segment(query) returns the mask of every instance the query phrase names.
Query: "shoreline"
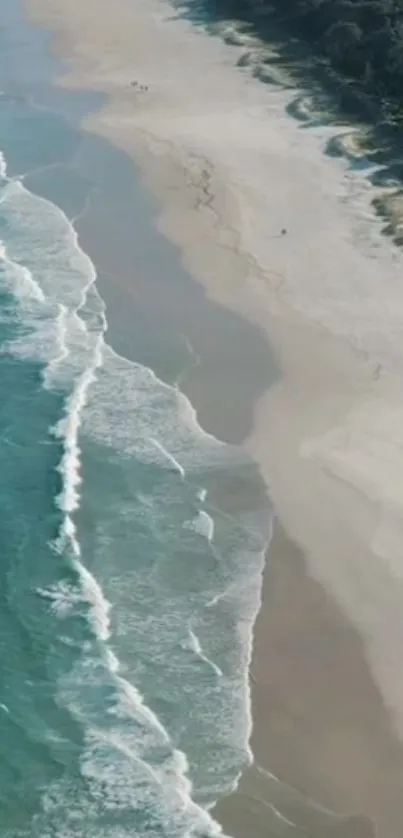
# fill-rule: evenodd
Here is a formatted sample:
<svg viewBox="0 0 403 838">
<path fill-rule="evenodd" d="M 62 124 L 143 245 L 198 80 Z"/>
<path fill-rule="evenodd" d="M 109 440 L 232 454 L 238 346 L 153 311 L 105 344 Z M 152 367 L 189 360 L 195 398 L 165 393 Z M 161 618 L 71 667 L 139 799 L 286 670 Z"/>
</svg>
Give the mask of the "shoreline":
<svg viewBox="0 0 403 838">
<path fill-rule="evenodd" d="M 166 159 L 166 149 L 173 148 L 171 139 L 148 134 L 144 124 L 131 124 L 128 113 L 133 106 L 133 91 L 129 90 L 129 75 L 122 81 L 122 70 L 105 66 L 98 78 L 91 62 L 100 46 L 95 37 L 91 60 L 85 61 L 77 48 L 74 75 L 65 84 L 82 84 L 105 90 L 111 100 L 100 116 L 91 117 L 88 125 L 130 153 L 144 168 L 145 180 L 166 205 L 168 195 L 176 197 L 159 221 L 159 228 L 184 251 L 184 264 L 196 278 L 204 282 L 208 297 L 234 310 L 266 332 L 272 340 L 283 377 L 257 402 L 254 428 L 245 445 L 258 462 L 272 494 L 278 514 L 290 535 L 304 548 L 304 555 L 294 559 L 292 579 L 296 579 L 304 561 L 309 572 L 302 579 L 309 586 L 312 576 L 322 583 L 323 602 L 328 599 L 327 589 L 364 635 L 376 627 L 379 611 L 376 588 L 379 581 L 388 584 L 387 573 L 373 550 L 368 551 L 367 532 L 375 536 L 371 519 L 378 498 L 367 491 L 368 473 L 357 468 L 360 484 L 340 456 L 335 463 L 330 456 L 332 450 L 320 443 L 329 432 L 355 418 L 356 405 L 369 403 L 370 407 L 382 398 L 398 402 L 394 387 L 397 366 L 377 378 L 380 352 L 371 355 L 341 342 L 340 335 L 331 335 L 300 317 L 299 302 L 293 309 L 276 296 L 283 284 L 281 244 L 272 233 L 273 267 L 267 271 L 263 260 L 244 255 L 255 250 L 242 247 L 242 202 L 232 187 L 228 189 L 219 167 L 209 166 L 208 158 L 197 157 L 197 149 L 185 153 L 188 124 L 180 127 L 178 141 L 183 158 Z M 398 787 L 403 774 L 401 747 L 391 733 L 393 754 L 380 753 L 386 764 L 372 765 L 373 778 L 351 776 L 352 788 L 336 788 L 345 767 L 331 761 L 328 787 L 319 791 L 320 802 L 342 812 L 361 812 L 373 818 L 383 817 L 381 836 L 396 838 L 403 825 L 403 814 L 396 790 L 389 805 L 397 811 L 385 812 L 385 792 L 393 776 Z M 382 671 L 382 659 L 386 646 L 384 637 L 379 649 L 371 649 L 371 637 L 366 650 L 357 647 L 354 660 L 360 660 L 371 685 L 364 688 L 364 702 L 377 702 L 367 696 L 372 688 L 379 694 L 365 666 L 368 656 L 389 700 L 391 671 Z M 271 770 L 267 710 L 259 706 L 259 687 L 263 696 L 268 686 L 258 681 L 252 683 L 254 722 L 252 745 L 267 734 L 265 767 Z M 267 630 L 259 625 L 271 614 L 266 606 L 270 592 L 266 583 L 262 609 L 256 628 L 252 674 L 267 639 Z M 360 610 L 360 572 L 369 565 L 375 585 Z M 389 745 L 389 719 L 381 699 L 374 717 L 381 733 L 386 723 L 381 750 Z M 57 29 L 47 2 L 31 1 L 30 7 L 43 6 L 46 25 Z M 374 725 L 357 715 L 356 725 L 363 723 L 363 735 L 370 745 Z M 314 788 L 301 788 L 302 765 L 293 785 L 315 799 Z M 266 577 L 270 579 L 270 555 L 281 553 L 277 535 L 270 551 Z M 71 39 L 81 12 L 75 5 L 71 13 Z M 312 776 L 311 787 L 317 784 L 323 762 L 322 755 Z M 364 821 L 359 838 L 374 835 L 368 821 Z M 398 643 L 387 663 L 392 669 L 398 659 Z M 354 694 L 354 687 L 343 673 L 343 689 Z M 201 388 L 198 382 L 191 397 L 196 409 Z M 316 502 L 324 513 L 320 523 L 312 512 Z M 398 588 L 392 604 L 397 616 L 400 603 Z M 180 226 L 186 213 L 188 217 L 185 240 Z M 205 430 L 208 422 L 199 406 L 198 415 Z M 340 708 L 350 709 L 349 697 L 340 700 Z M 308 754 L 313 740 L 303 744 L 301 752 Z M 303 497 L 307 481 L 313 496 Z M 341 440 L 329 440 L 339 452 Z M 322 616 L 322 627 L 329 610 L 323 607 Z M 308 450 L 305 458 L 300 455 L 301 444 Z M 347 741 L 344 745 L 344 758 L 350 753 Z M 352 422 L 351 436 L 360 431 Z M 345 565 L 339 573 L 339 553 Z M 362 750 L 362 743 L 353 743 L 353 749 Z M 345 527 L 340 535 L 338 515 Z M 294 638 L 299 636 L 300 628 L 294 625 Z M 324 547 L 328 553 L 326 563 L 322 562 Z M 328 471 L 336 473 L 337 481 L 331 480 Z M 282 649 L 275 654 L 277 662 L 281 661 Z M 223 419 L 223 428 L 230 426 L 228 417 Z M 284 735 L 278 747 L 280 753 L 284 746 Z M 68 9 L 61 21 L 67 25 Z M 104 88 L 98 86 L 104 74 Z M 89 32 L 84 28 L 84 44 Z M 345 629 L 355 635 L 353 626 Z M 333 510 L 339 510 L 333 521 Z M 329 537 L 336 537 L 330 546 Z"/>
<path fill-rule="evenodd" d="M 261 838 L 266 834 L 291 838 L 371 838 L 399 834 L 401 811 L 397 803 L 401 786 L 402 754 L 375 683 L 368 669 L 362 641 L 321 585 L 308 576 L 303 554 L 288 538 L 279 521 L 275 520 L 264 577 L 262 604 L 255 626 L 251 672 L 253 729 L 251 739 L 254 764 L 245 772 L 235 793 L 219 801 L 213 813 L 232 838 Z M 384 815 L 381 824 L 376 824 L 376 810 L 369 807 L 370 798 Z M 384 764 L 388 779 L 381 778 L 378 767 Z M 288 832 L 279 815 L 293 825 Z"/>
</svg>

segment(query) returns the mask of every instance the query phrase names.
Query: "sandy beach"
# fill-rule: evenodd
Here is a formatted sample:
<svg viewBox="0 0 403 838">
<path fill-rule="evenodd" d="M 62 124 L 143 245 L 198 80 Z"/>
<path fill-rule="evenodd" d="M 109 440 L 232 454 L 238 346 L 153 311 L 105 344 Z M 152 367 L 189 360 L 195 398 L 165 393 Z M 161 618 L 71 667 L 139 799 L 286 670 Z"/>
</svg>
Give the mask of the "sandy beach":
<svg viewBox="0 0 403 838">
<path fill-rule="evenodd" d="M 106 107 L 86 122 L 87 129 L 106 138 L 133 157 L 160 209 L 158 228 L 178 247 L 184 266 L 203 287 L 209 299 L 234 312 L 264 340 L 278 373 L 262 396 L 248 384 L 250 365 L 264 365 L 265 353 L 258 348 L 243 365 L 235 354 L 233 379 L 249 408 L 238 422 L 241 406 L 220 404 L 220 364 L 213 384 L 214 350 L 210 348 L 210 366 L 203 364 L 209 342 L 200 336 L 200 370 L 184 384 L 204 428 L 229 441 L 243 444 L 259 465 L 276 511 L 275 531 L 268 553 L 261 612 L 256 626 L 251 678 L 254 727 L 251 744 L 258 764 L 279 779 L 264 782 L 253 769 L 241 780 L 239 792 L 217 806 L 217 815 L 230 835 L 265 835 L 270 805 L 284 817 L 275 819 L 272 835 L 314 838 L 400 838 L 403 832 L 403 680 L 400 661 L 402 642 L 403 427 L 402 256 L 382 234 L 369 204 L 374 193 L 362 174 L 351 172 L 343 161 L 325 158 L 322 148 L 334 129 L 323 126 L 303 132 L 284 110 L 294 93 L 263 85 L 234 65 L 246 47 L 232 47 L 196 28 L 161 0 L 86 0 L 28 0 L 33 20 L 55 32 L 55 48 L 66 61 L 65 87 L 97 89 L 109 95 Z M 222 369 L 226 376 L 231 363 L 227 354 Z M 236 335 L 229 336 L 229 345 L 236 347 Z"/>
</svg>

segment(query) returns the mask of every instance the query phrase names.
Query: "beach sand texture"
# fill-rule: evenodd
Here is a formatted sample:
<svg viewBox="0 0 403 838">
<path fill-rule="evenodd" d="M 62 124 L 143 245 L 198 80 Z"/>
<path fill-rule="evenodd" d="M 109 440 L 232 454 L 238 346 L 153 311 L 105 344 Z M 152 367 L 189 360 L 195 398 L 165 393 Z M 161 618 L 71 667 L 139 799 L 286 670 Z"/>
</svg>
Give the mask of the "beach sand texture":
<svg viewBox="0 0 403 838">
<path fill-rule="evenodd" d="M 261 466 L 278 519 L 268 557 L 262 611 L 257 624 L 253 668 L 254 751 L 260 764 L 287 784 L 340 815 L 355 813 L 369 816 L 383 838 L 400 838 L 403 833 L 403 672 L 400 659 L 403 642 L 403 325 L 403 258 L 388 240 L 383 240 L 369 203 L 374 194 L 362 175 L 348 170 L 343 160 L 329 160 L 321 151 L 333 128 L 319 127 L 303 132 L 284 110 L 294 93 L 263 85 L 234 65 L 243 47 L 230 47 L 181 18 L 169 3 L 146 0 L 29 0 L 32 18 L 56 32 L 56 48 L 67 61 L 63 85 L 103 90 L 109 97 L 104 110 L 87 120 L 87 126 L 131 154 L 160 202 L 159 228 L 180 247 L 185 266 L 205 288 L 207 295 L 253 322 L 269 340 L 280 370 L 277 381 L 255 406 L 255 424 L 243 443 Z M 331 822 L 329 834 L 359 838 L 375 833 L 366 819 L 346 824 Z M 202 411 L 195 391 L 191 396 L 206 429 L 214 431 L 207 404 Z M 223 826 L 231 826 L 235 803 L 221 803 Z M 250 815 L 249 834 L 264 834 L 264 824 Z M 312 815 L 307 834 L 318 835 Z"/>
</svg>

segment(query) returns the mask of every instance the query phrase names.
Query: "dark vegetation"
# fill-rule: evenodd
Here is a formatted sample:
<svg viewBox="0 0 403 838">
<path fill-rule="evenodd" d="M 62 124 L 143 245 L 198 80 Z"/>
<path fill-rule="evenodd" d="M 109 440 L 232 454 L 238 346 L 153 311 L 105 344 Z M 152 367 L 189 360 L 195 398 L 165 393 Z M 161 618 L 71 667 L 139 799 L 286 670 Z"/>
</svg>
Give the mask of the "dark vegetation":
<svg viewBox="0 0 403 838">
<path fill-rule="evenodd" d="M 265 57 L 263 53 L 256 62 L 246 43 L 245 51 L 237 60 L 239 67 L 249 68 L 262 82 L 296 89 L 300 91 L 286 106 L 287 112 L 301 121 L 301 128 L 317 124 L 343 125 L 343 133 L 331 136 L 324 148 L 326 154 L 345 157 L 352 167 L 365 171 L 368 179 L 379 191 L 373 200 L 374 209 L 385 222 L 383 230 L 399 245 L 403 247 L 403 0 L 171 0 L 180 14 L 215 34 L 219 32 L 227 43 L 243 46 L 242 33 L 255 35 L 272 48 Z M 346 127 L 350 123 L 353 149 L 345 145 Z"/>
<path fill-rule="evenodd" d="M 251 0 L 251 5 L 260 13 L 272 15 L 294 34 L 304 39 L 319 54 L 325 57 L 335 70 L 357 82 L 366 93 L 379 99 L 389 98 L 403 106 L 403 0 L 269 0 Z"/>
<path fill-rule="evenodd" d="M 403 124 L 403 0 L 173 0 L 174 5 L 195 22 L 208 27 L 216 22 L 237 21 L 244 27 L 277 48 L 277 63 L 290 70 L 296 81 L 307 89 L 317 85 L 329 93 L 337 112 L 374 125 L 382 123 L 391 134 L 398 129 L 399 141 Z M 229 35 L 226 40 L 235 43 Z"/>
</svg>

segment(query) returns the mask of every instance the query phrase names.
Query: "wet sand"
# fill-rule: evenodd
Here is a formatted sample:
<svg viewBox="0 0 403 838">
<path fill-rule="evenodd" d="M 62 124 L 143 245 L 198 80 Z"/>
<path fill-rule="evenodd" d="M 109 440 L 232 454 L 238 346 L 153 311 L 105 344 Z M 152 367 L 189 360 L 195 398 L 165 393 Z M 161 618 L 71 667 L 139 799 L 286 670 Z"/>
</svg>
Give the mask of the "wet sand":
<svg viewBox="0 0 403 838">
<path fill-rule="evenodd" d="M 217 805 L 217 815 L 231 834 L 319 838 L 372 838 L 376 822 L 381 838 L 400 838 L 403 833 L 403 686 L 400 661 L 403 638 L 403 579 L 399 566 L 403 528 L 402 449 L 401 258 L 379 240 L 377 224 L 369 219 L 366 188 L 357 181 L 344 182 L 339 164 L 321 159 L 320 146 L 309 145 L 285 115 L 280 93 L 270 100 L 257 82 L 234 68 L 234 54 L 217 40 L 193 33 L 186 22 L 168 21 L 170 10 L 157 0 L 143 3 L 31 0 L 29 6 L 38 21 L 57 32 L 57 48 L 68 61 L 67 86 L 95 88 L 109 94 L 109 105 L 86 125 L 128 152 L 140 166 L 146 183 L 160 202 L 159 227 L 177 247 L 185 266 L 204 288 L 183 291 L 184 275 L 171 288 L 172 298 L 145 276 L 140 297 L 147 311 L 155 310 L 155 322 L 191 335 L 193 358 L 180 386 L 190 395 L 203 427 L 228 440 L 243 443 L 259 464 L 276 508 L 277 522 L 267 560 L 262 609 L 256 627 L 251 679 L 254 728 L 251 742 L 257 762 L 279 779 L 264 777 L 256 767 L 245 773 L 237 794 Z M 111 330 L 118 336 L 120 319 L 133 292 L 125 264 L 107 263 L 109 244 L 99 258 L 105 266 L 102 291 L 111 313 Z M 206 306 L 209 299 L 222 306 L 218 321 Z M 80 233 L 92 237 L 83 218 Z M 225 308 L 233 311 L 225 328 Z M 98 223 L 108 225 L 112 219 L 98 217 Z M 289 233 L 280 236 L 286 219 Z"/>
<path fill-rule="evenodd" d="M 401 793 L 403 773 L 402 750 L 367 666 L 363 645 L 359 637 L 321 586 L 307 575 L 303 553 L 288 538 L 277 520 L 267 559 L 262 608 L 256 624 L 254 653 L 251 671 L 254 726 L 251 743 L 258 765 L 275 775 L 276 781 L 253 769 L 245 775 L 236 794 L 218 804 L 216 814 L 230 834 L 240 838 L 265 835 L 300 836 L 301 832 L 286 825 L 268 807 L 268 803 L 311 838 L 371 838 L 376 835 L 399 835 L 402 821 Z M 356 813 L 366 813 L 367 818 L 355 819 Z M 380 822 L 379 834 L 375 829 L 375 818 Z M 335 811 L 344 817 L 334 818 Z"/>
<path fill-rule="evenodd" d="M 193 280 L 182 265 L 177 248 L 152 228 L 152 220 L 157 214 L 157 208 L 148 196 L 130 159 L 98 137 L 92 135 L 87 149 L 84 142 L 74 164 L 83 174 L 90 171 L 97 183 L 96 196 L 77 223 L 81 243 L 100 269 L 99 288 L 108 310 L 109 339 L 117 351 L 152 368 L 163 380 L 172 381 L 172 370 L 163 364 L 171 359 L 171 366 L 182 371 L 176 381 L 197 408 L 198 418 L 204 429 L 231 443 L 240 443 L 249 433 L 252 426 L 254 403 L 276 379 L 277 371 L 273 353 L 263 333 L 239 315 L 209 300 L 202 286 Z M 116 184 L 116 174 L 119 170 L 120 175 Z M 120 291 L 116 295 L 116 281 Z"/>
</svg>

